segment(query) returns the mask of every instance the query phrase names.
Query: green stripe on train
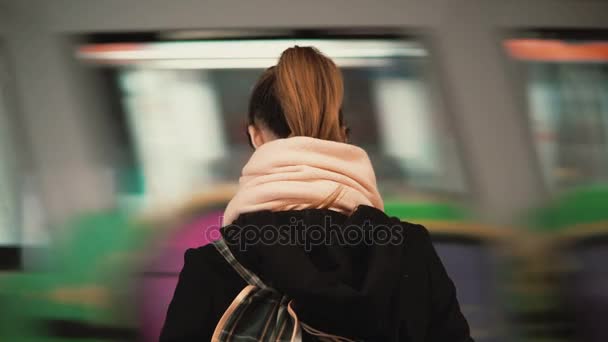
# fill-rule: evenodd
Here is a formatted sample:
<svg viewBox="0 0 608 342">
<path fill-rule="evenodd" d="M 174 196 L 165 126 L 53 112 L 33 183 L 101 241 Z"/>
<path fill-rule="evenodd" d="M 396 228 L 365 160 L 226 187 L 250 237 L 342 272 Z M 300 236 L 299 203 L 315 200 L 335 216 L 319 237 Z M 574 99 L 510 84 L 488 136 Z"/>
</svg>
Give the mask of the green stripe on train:
<svg viewBox="0 0 608 342">
<path fill-rule="evenodd" d="M 426 202 L 409 202 L 403 201 L 389 200 L 385 202 L 385 211 L 388 215 L 398 217 L 405 220 L 426 220 L 449 221 L 466 221 L 471 220 L 472 216 L 468 211 L 453 204 Z"/>
<path fill-rule="evenodd" d="M 576 225 L 594 223 L 608 220 L 608 184 L 603 184 L 586 187 L 581 187 L 570 191 L 558 197 L 548 205 L 542 208 L 532 211 L 527 218 L 527 226 L 532 230 L 549 232 L 562 230 Z"/>
</svg>

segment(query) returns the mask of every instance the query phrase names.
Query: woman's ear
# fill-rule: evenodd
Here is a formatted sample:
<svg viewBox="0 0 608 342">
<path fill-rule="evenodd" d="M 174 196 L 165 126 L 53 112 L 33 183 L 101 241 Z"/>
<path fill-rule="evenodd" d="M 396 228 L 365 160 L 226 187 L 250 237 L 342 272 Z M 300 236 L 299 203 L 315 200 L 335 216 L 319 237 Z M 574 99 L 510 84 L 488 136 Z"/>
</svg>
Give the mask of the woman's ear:
<svg viewBox="0 0 608 342">
<path fill-rule="evenodd" d="M 251 143 L 252 146 L 256 149 L 265 143 L 276 139 L 273 133 L 272 133 L 267 129 L 263 126 L 259 127 L 252 124 L 248 126 L 248 131 Z"/>
<path fill-rule="evenodd" d="M 250 138 L 251 145 L 256 149 L 265 143 L 277 139 L 274 133 L 273 133 L 268 129 L 262 125 L 263 126 L 257 126 L 252 124 L 248 126 L 248 134 Z"/>
<path fill-rule="evenodd" d="M 255 125 L 251 124 L 247 127 L 248 134 L 250 141 L 250 143 L 254 149 L 256 149 L 263 144 L 262 137 L 260 130 L 255 126 Z"/>
</svg>

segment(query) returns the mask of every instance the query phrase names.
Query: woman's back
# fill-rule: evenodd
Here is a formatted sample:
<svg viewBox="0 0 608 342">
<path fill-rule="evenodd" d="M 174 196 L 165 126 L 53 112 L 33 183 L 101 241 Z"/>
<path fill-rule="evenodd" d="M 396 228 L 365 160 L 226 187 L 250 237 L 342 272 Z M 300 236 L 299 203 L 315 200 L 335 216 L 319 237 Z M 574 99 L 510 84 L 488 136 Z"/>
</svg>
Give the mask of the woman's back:
<svg viewBox="0 0 608 342">
<path fill-rule="evenodd" d="M 293 47 L 284 52 L 277 65 L 266 70 L 254 88 L 249 108 L 248 134 L 255 151 L 242 172 L 237 193 L 225 209 L 222 238 L 210 245 L 188 251 L 173 300 L 169 308 L 160 341 L 188 341 L 201 340 L 224 341 L 290 341 L 313 340 L 351 341 L 470 341 L 469 328 L 459 308 L 454 288 L 433 247 L 426 229 L 388 217 L 383 211 L 383 202 L 377 188 L 374 170 L 365 151 L 347 143 L 348 133 L 341 111 L 343 87 L 340 71 L 331 60 L 312 48 Z"/>
<path fill-rule="evenodd" d="M 312 209 L 275 212 L 264 211 L 241 215 L 239 219 L 222 231 L 225 243 L 239 265 L 257 276 L 262 283 L 277 292 L 275 297 L 270 296 L 273 303 L 280 303 L 283 297 L 288 298 L 298 319 L 306 325 L 302 329 L 304 339 L 312 339 L 321 332 L 353 340 L 376 341 L 470 341 L 468 326 L 458 307 L 454 288 L 432 246 L 428 233 L 423 227 L 401 222 L 372 207 L 360 206 L 350 217 L 330 210 Z M 169 309 L 161 341 L 209 340 L 214 332 L 223 340 L 270 340 L 270 333 L 282 330 L 277 326 L 280 305 L 267 307 L 251 301 L 238 303 L 239 321 L 233 318 L 216 333 L 217 325 L 226 311 L 246 286 L 247 282 L 213 244 L 188 251 L 178 287 Z M 264 329 L 251 329 L 252 324 L 256 326 L 269 326 Z"/>
</svg>

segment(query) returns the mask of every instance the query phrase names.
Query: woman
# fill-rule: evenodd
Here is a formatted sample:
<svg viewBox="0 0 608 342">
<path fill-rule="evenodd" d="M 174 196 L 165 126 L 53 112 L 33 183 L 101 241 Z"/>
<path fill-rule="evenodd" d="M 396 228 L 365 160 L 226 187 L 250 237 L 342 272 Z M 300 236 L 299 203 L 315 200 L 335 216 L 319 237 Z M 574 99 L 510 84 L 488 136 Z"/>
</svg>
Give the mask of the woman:
<svg viewBox="0 0 608 342">
<path fill-rule="evenodd" d="M 385 215 L 372 166 L 366 153 L 360 148 L 347 144 L 347 132 L 341 114 L 343 84 L 340 71 L 332 61 L 313 48 L 296 46 L 283 52 L 277 65 L 266 70 L 254 88 L 250 101 L 248 134 L 255 151 L 243 170 L 238 191 L 225 210 L 222 238 L 210 245 L 186 251 L 184 265 L 161 335 L 161 341 L 440 341 L 471 341 L 468 325 L 459 308 L 454 287 L 434 249 L 426 229 Z"/>
</svg>

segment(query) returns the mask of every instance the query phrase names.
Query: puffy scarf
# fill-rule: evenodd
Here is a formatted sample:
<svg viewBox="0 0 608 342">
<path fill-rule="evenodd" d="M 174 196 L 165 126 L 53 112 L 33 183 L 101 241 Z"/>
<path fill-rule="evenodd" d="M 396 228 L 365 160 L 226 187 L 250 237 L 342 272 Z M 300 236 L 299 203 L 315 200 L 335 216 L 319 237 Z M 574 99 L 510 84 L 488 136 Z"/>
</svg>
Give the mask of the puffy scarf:
<svg viewBox="0 0 608 342">
<path fill-rule="evenodd" d="M 330 209 L 349 214 L 359 205 L 367 205 L 383 210 L 383 202 L 377 188 L 374 170 L 367 154 L 363 149 L 349 144 L 299 136 L 275 140 L 264 144 L 257 149 L 242 170 L 237 193 L 229 203 L 224 214 L 224 225 L 231 224 L 241 213 L 269 210 L 273 211 L 302 209 L 315 207 L 334 194 L 339 191 L 337 198 L 332 202 Z"/>
</svg>

